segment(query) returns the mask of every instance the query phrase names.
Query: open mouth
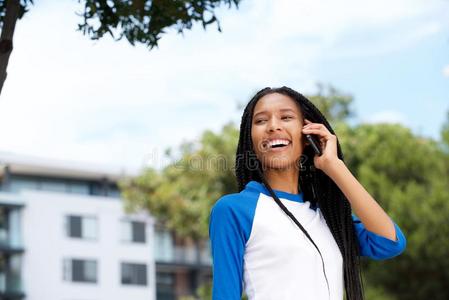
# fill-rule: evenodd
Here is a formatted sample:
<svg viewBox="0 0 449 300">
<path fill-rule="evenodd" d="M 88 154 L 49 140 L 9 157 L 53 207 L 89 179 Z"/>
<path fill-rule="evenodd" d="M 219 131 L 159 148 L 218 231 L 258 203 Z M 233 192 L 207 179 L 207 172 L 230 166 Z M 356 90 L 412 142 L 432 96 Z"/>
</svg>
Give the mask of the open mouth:
<svg viewBox="0 0 449 300">
<path fill-rule="evenodd" d="M 290 141 L 286 139 L 274 139 L 276 140 L 265 141 L 263 144 L 263 148 L 268 151 L 281 151 L 285 149 L 289 146 L 291 145 L 291 141 Z"/>
</svg>

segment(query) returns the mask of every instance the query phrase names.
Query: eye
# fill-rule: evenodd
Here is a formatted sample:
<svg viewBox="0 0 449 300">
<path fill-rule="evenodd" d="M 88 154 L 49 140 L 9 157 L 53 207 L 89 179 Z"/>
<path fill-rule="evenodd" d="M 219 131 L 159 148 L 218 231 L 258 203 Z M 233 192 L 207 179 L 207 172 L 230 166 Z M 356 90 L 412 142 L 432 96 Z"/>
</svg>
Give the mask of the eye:
<svg viewBox="0 0 449 300">
<path fill-rule="evenodd" d="M 284 119 L 293 119 L 293 116 L 285 116 L 280 119 L 286 120 Z"/>
<path fill-rule="evenodd" d="M 255 121 L 255 124 L 258 124 L 266 120 L 262 119 L 259 119 Z"/>
</svg>

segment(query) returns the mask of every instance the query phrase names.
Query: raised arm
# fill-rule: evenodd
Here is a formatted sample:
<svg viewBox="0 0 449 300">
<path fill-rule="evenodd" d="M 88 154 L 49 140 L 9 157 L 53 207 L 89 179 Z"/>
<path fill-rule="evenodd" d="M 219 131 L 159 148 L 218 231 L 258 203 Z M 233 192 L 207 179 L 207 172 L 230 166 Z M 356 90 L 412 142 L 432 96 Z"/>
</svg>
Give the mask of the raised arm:
<svg viewBox="0 0 449 300">
<path fill-rule="evenodd" d="M 337 137 L 328 130 L 323 124 L 315 123 L 305 120 L 306 124 L 302 131 L 306 134 L 315 134 L 319 136 L 323 151 L 321 156 L 315 155 L 314 160 L 314 166 L 326 173 L 336 184 L 344 194 L 350 203 L 353 210 L 360 219 L 366 229 L 371 232 L 395 242 L 397 237 L 397 227 L 387 214 L 382 208 L 365 189 L 353 175 L 342 160 L 337 157 Z"/>
</svg>

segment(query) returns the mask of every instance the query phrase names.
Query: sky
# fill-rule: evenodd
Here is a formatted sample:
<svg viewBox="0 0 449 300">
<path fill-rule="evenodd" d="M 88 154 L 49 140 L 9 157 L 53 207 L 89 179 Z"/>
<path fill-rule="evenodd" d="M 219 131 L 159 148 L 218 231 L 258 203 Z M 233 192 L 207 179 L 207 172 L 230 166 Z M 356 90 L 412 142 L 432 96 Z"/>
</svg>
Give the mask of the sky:
<svg viewBox="0 0 449 300">
<path fill-rule="evenodd" d="M 133 47 L 124 40 L 118 42 L 108 37 L 94 42 L 76 29 L 81 19 L 77 14 L 82 8 L 78 1 L 41 0 L 36 2 L 27 15 L 17 23 L 14 39 L 14 49 L 8 65 L 8 75 L 0 99 L 0 151 L 71 161 L 78 161 L 121 167 L 132 172 L 144 166 L 162 167 L 167 161 L 163 154 L 167 147 L 175 148 L 183 142 L 197 140 L 203 131 L 209 129 L 216 131 L 229 122 L 239 123 L 241 116 L 236 104 L 246 103 L 256 91 L 267 86 L 275 87 L 285 85 L 305 94 L 317 92 L 317 83 L 328 84 L 354 97 L 353 108 L 356 114 L 351 123 L 398 122 L 412 129 L 414 133 L 437 139 L 449 108 L 449 0 L 382 0 L 372 1 L 336 0 L 242 0 L 238 9 L 221 6 L 216 12 L 222 31 L 214 24 L 205 29 L 198 23 L 181 35 L 171 28 L 162 37 L 158 47 L 149 51 L 143 44 Z"/>
</svg>

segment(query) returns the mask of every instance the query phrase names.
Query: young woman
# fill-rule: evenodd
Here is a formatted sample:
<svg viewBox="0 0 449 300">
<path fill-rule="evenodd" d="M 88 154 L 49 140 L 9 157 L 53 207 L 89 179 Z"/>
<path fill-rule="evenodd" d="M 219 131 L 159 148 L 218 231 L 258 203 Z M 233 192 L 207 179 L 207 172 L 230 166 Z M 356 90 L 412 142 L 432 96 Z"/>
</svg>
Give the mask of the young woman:
<svg viewBox="0 0 449 300">
<path fill-rule="evenodd" d="M 244 289 L 250 300 L 343 300 L 344 289 L 348 300 L 364 299 L 359 260 L 360 256 L 366 256 L 376 260 L 388 259 L 400 254 L 406 248 L 406 239 L 400 228 L 385 212 L 356 179 L 344 164 L 341 149 L 333 130 L 325 118 L 315 106 L 301 94 L 285 86 L 280 88 L 265 88 L 256 93 L 247 105 L 242 116 L 236 162 L 236 174 L 240 193 L 225 195 L 218 200 L 211 210 L 209 228 L 210 243 L 213 260 L 213 300 L 240 300 Z M 310 142 L 305 137 L 308 133 L 318 138 L 321 155 L 315 153 Z"/>
</svg>

